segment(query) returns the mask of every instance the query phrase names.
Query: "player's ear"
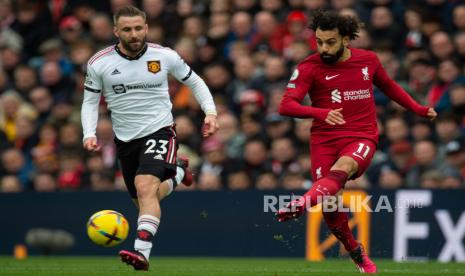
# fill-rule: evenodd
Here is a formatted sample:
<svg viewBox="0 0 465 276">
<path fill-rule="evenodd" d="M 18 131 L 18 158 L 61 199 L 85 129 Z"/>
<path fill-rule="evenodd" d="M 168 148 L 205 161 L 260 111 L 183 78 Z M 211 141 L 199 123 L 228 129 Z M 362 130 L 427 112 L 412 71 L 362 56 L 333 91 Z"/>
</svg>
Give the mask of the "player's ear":
<svg viewBox="0 0 465 276">
<path fill-rule="evenodd" d="M 117 28 L 118 27 L 114 26 L 113 31 L 114 35 L 118 38 L 119 38 L 119 36 L 117 32 Z"/>
<path fill-rule="evenodd" d="M 343 44 L 346 48 L 347 47 L 349 46 L 349 42 L 350 42 L 349 36 L 344 36 L 342 39 Z"/>
</svg>

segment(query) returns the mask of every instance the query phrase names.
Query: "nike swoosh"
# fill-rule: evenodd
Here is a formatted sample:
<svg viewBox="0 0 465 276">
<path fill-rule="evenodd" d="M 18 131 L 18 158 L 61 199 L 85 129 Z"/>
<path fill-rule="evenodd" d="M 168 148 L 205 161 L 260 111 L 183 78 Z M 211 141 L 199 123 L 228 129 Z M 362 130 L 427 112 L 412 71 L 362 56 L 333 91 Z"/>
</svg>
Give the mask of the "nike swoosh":
<svg viewBox="0 0 465 276">
<path fill-rule="evenodd" d="M 326 76 L 325 78 L 326 80 L 330 80 L 340 75 L 338 74 L 336 75 L 330 76 Z"/>
</svg>

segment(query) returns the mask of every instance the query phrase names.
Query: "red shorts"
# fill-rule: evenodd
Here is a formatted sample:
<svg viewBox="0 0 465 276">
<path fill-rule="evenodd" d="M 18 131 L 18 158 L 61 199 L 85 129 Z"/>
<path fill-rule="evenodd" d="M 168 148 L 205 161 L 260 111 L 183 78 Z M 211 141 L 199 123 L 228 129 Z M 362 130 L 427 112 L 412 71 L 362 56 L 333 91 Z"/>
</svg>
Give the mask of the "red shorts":
<svg viewBox="0 0 465 276">
<path fill-rule="evenodd" d="M 330 169 L 340 157 L 345 156 L 353 158 L 358 164 L 358 171 L 349 179 L 355 179 L 361 176 L 369 166 L 376 150 L 376 145 L 372 140 L 360 138 L 342 138 L 323 144 L 311 144 L 311 171 L 314 182 L 315 181 L 322 177 L 326 176 Z"/>
</svg>

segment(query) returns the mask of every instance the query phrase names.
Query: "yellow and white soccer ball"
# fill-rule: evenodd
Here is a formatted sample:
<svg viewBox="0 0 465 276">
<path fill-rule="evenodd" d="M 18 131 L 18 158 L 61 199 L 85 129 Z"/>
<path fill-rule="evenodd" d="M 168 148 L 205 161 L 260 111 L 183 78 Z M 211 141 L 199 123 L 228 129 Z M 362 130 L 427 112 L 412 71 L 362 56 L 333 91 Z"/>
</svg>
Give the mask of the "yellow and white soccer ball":
<svg viewBox="0 0 465 276">
<path fill-rule="evenodd" d="M 125 217 L 121 214 L 115 211 L 111 210 L 103 210 L 96 213 L 91 216 L 87 223 L 87 232 L 89 237 L 95 244 L 106 247 L 110 247 L 115 246 L 123 242 L 126 238 L 128 234 L 129 230 L 129 226 L 127 221 Z"/>
</svg>

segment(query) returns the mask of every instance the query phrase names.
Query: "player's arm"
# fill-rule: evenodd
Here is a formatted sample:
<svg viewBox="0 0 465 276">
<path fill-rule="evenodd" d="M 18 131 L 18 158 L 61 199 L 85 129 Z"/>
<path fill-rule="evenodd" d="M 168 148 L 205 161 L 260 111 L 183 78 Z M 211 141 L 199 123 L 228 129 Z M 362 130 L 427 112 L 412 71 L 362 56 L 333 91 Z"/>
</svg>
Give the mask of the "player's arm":
<svg viewBox="0 0 465 276">
<path fill-rule="evenodd" d="M 437 114 L 433 107 L 423 106 L 418 103 L 392 79 L 388 75 L 379 61 L 377 57 L 375 57 L 378 63 L 378 65 L 374 75 L 373 82 L 379 89 L 391 99 L 399 104 L 405 108 L 414 112 L 420 116 L 427 117 L 434 119 L 437 115 Z"/>
<path fill-rule="evenodd" d="M 101 96 L 102 87 L 103 87 L 101 79 L 96 73 L 93 67 L 88 63 L 87 69 L 87 73 L 85 82 L 84 87 L 84 96 L 81 111 L 81 121 L 83 129 L 83 145 L 86 150 L 93 151 L 98 151 L 100 147 L 97 142 L 96 134 L 96 130 L 98 118 L 98 109 Z"/>
<path fill-rule="evenodd" d="M 332 125 L 341 124 L 345 123 L 341 111 L 343 109 L 334 110 L 323 108 L 319 108 L 310 106 L 306 106 L 301 104 L 304 98 L 311 89 L 312 87 L 312 79 L 311 70 L 304 68 L 305 64 L 300 64 L 291 77 L 279 107 L 279 112 L 281 115 L 299 118 L 314 118 L 328 123 Z"/>
<path fill-rule="evenodd" d="M 217 113 L 215 104 L 213 98 L 209 89 L 205 83 L 183 60 L 176 52 L 172 51 L 173 64 L 171 68 L 170 73 L 177 79 L 181 82 L 189 86 L 195 97 L 197 101 L 200 105 L 206 116 L 204 120 L 204 125 L 202 129 L 202 135 L 205 137 L 211 136 L 213 134 L 218 130 L 219 126 L 217 120 Z"/>
</svg>

